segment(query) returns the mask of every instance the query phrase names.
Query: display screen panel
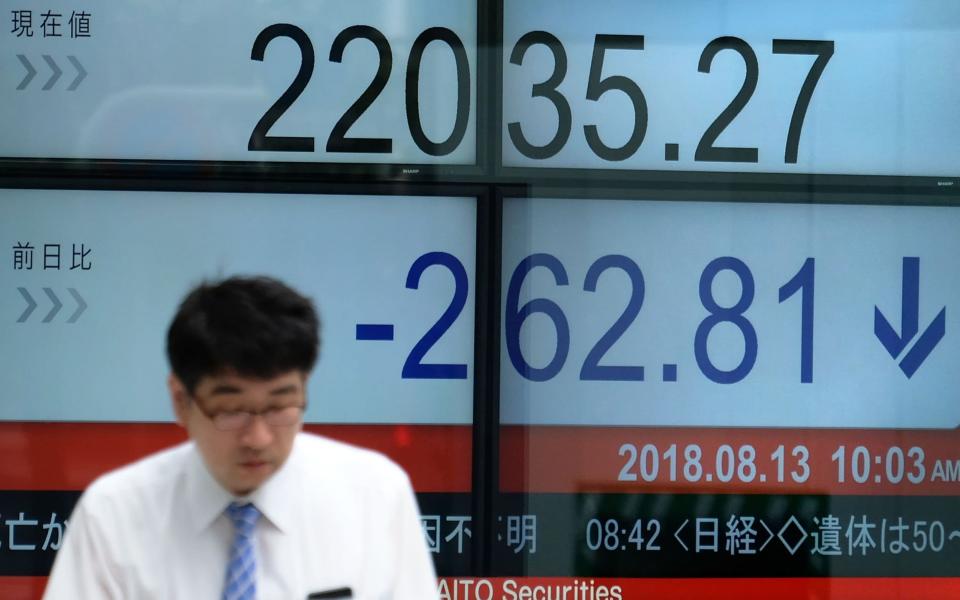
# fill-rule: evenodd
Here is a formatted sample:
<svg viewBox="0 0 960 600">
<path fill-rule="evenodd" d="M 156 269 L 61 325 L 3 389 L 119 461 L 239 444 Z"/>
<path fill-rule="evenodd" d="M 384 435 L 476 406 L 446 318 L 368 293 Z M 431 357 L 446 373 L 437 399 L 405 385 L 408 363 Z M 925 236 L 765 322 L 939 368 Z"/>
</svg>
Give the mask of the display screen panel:
<svg viewBox="0 0 960 600">
<path fill-rule="evenodd" d="M 784 203 L 757 193 L 733 203 L 701 192 L 696 199 L 571 197 L 569 192 L 542 192 L 535 197 L 504 199 L 501 309 L 499 539 L 493 550 L 498 589 L 508 595 L 522 587 L 580 594 L 578 598 L 796 597 L 861 598 L 863 589 L 881 598 L 944 598 L 959 594 L 960 511 L 959 413 L 950 391 L 958 385 L 955 305 L 960 301 L 960 280 L 954 267 L 960 211 L 954 206 L 924 206 L 909 198 L 900 205 L 838 202 Z"/>
<path fill-rule="evenodd" d="M 835 3 L 736 0 L 662 3 L 418 2 L 290 3 L 237 7 L 218 0 L 191 7 L 57 2 L 9 7 L 1 35 L 0 174 L 8 186 L 51 189 L 0 189 L 0 233 L 8 246 L 2 298 L 5 398 L 0 410 L 0 494 L 0 598 L 38 598 L 79 492 L 100 473 L 185 439 L 168 409 L 163 334 L 179 298 L 200 279 L 256 271 L 279 276 L 317 299 L 324 325 L 322 354 L 310 383 L 306 429 L 382 451 L 407 469 L 419 497 L 424 535 L 437 563 L 441 600 L 783 599 L 888 600 L 959 598 L 960 409 L 955 401 L 957 337 L 960 128 L 960 5 L 948 0 Z M 437 185 L 391 187 L 393 181 L 433 173 Z M 500 206 L 453 180 L 483 181 Z"/>
<path fill-rule="evenodd" d="M 0 589 L 12 597 L 41 589 L 80 491 L 101 473 L 187 438 L 175 423 L 165 384 L 168 368 L 164 352 L 166 329 L 182 296 L 202 280 L 240 274 L 268 274 L 282 279 L 315 300 L 322 322 L 320 359 L 308 383 L 305 429 L 382 451 L 405 467 L 419 496 L 425 532 L 436 532 L 431 547 L 440 575 L 463 575 L 469 572 L 476 273 L 477 196 L 137 191 L 8 189 L 0 191 L 0 233 L 9 254 L 2 267 L 5 290 L 0 303 L 3 318 L 5 398 L 0 403 L 0 447 L 9 458 L 0 469 L 0 515 L 10 532 L 0 547 Z"/>
<path fill-rule="evenodd" d="M 594 4 L 573 2 L 504 2 L 502 160 L 505 167 L 663 171 L 699 171 L 753 173 L 930 176 L 955 186 L 960 162 L 960 122 L 954 117 L 960 94 L 956 64 L 945 57 L 960 56 L 960 6 L 948 0 L 837 3 L 824 0 L 800 3 L 779 0 L 758 5 L 750 0 L 658 3 L 621 1 Z"/>
<path fill-rule="evenodd" d="M 7 28 L 2 37 L 4 82 L 0 157 L 100 159 L 474 165 L 476 161 L 477 2 L 399 2 L 372 0 L 344 3 L 303 2 L 239 5 L 221 0 L 199 4 L 152 6 L 96 0 L 84 3 L 12 6 L 6 13 Z"/>
</svg>

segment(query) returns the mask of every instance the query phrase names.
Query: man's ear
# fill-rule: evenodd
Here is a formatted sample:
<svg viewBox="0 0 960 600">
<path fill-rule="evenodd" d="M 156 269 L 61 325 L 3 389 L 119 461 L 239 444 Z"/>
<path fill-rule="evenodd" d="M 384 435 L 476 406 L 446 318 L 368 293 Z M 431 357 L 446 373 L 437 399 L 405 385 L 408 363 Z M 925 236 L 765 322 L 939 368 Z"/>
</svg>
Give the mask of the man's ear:
<svg viewBox="0 0 960 600">
<path fill-rule="evenodd" d="M 171 399 L 172 405 L 177 423 L 182 427 L 186 427 L 188 406 L 190 402 L 189 395 L 183 382 L 172 373 L 168 377 L 167 384 Z"/>
</svg>

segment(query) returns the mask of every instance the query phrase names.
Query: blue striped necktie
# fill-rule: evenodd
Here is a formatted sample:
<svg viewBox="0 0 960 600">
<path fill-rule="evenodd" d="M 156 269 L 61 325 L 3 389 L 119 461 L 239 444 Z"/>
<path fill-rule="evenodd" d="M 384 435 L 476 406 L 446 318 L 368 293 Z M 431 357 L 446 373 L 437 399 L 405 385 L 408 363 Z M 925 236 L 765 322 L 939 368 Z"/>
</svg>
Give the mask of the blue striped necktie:
<svg viewBox="0 0 960 600">
<path fill-rule="evenodd" d="M 254 532 L 256 523 L 260 514 L 254 505 L 249 503 L 241 505 L 235 502 L 229 505 L 226 512 L 233 523 L 235 530 L 235 536 L 231 548 L 224 587 L 223 600 L 254 600 L 256 596 L 256 565 Z"/>
</svg>

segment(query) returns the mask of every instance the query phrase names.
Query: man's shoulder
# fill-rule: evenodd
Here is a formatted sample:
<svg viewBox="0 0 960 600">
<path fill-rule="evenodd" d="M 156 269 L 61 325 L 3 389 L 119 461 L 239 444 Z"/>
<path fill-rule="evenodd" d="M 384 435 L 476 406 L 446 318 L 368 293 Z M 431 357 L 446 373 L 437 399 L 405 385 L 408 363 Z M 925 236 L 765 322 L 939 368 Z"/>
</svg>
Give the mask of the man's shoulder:
<svg viewBox="0 0 960 600">
<path fill-rule="evenodd" d="M 333 476 L 342 481 L 353 481 L 360 485 L 397 486 L 409 486 L 409 480 L 404 470 L 390 458 L 376 451 L 307 432 L 301 432 L 296 442 L 301 464 L 312 466 L 310 471 L 319 475 Z"/>
<path fill-rule="evenodd" d="M 86 502 L 109 502 L 113 500 L 134 497 L 140 494 L 155 494 L 157 490 L 169 486 L 172 479 L 182 472 L 192 449 L 189 441 L 154 453 L 101 475 L 88 486 L 84 493 Z"/>
</svg>

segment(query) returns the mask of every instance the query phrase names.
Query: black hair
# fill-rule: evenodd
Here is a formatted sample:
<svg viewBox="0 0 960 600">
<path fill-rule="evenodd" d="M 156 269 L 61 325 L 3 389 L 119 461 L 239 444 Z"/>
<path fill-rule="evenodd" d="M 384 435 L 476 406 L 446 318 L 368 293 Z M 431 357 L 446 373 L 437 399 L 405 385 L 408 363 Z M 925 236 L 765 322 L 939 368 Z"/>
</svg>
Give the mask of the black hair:
<svg viewBox="0 0 960 600">
<path fill-rule="evenodd" d="M 278 280 L 263 276 L 251 277 L 232 277 L 218 282 L 204 282 L 191 291 L 181 303 L 167 332 L 167 354 L 172 372 L 192 394 L 201 377 L 233 371 L 243 376 L 266 379 L 294 370 L 308 374 L 316 363 L 319 347 L 319 320 L 312 301 Z"/>
</svg>

